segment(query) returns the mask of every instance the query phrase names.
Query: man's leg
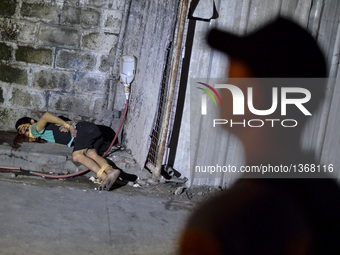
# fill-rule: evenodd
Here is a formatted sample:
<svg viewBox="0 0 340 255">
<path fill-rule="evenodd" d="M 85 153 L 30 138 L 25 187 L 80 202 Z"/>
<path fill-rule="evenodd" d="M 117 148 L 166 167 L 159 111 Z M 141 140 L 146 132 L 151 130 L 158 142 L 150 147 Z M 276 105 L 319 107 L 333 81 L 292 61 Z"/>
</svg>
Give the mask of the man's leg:
<svg viewBox="0 0 340 255">
<path fill-rule="evenodd" d="M 98 155 L 95 149 L 89 149 L 85 151 L 85 155 L 93 160 L 101 167 L 102 167 L 107 164 L 108 164 L 107 160 L 102 157 L 103 156 Z"/>
<path fill-rule="evenodd" d="M 112 168 L 105 159 L 98 155 L 95 150 L 82 149 L 84 150 L 73 151 L 72 156 L 74 161 L 82 164 L 97 174 L 102 168 L 106 168 L 102 172 L 100 177 L 103 181 L 103 182 L 99 187 L 99 189 L 104 189 L 109 190 L 115 182 L 119 176 L 120 174 L 120 170 Z"/>
<path fill-rule="evenodd" d="M 101 168 L 105 168 L 104 172 L 102 174 L 101 179 L 103 180 L 103 184 L 99 186 L 99 189 L 105 189 L 109 190 L 115 182 L 119 176 L 120 174 L 120 170 L 116 169 L 109 165 L 107 161 L 102 157 L 98 155 L 95 149 L 90 149 L 88 150 L 87 150 L 85 155 L 97 163 Z"/>
<path fill-rule="evenodd" d="M 85 155 L 87 150 L 88 149 L 82 149 L 84 150 L 79 150 L 75 151 L 72 153 L 72 157 L 73 161 L 77 162 L 85 166 L 91 170 L 92 171 L 96 173 L 100 170 L 101 167 L 100 166 L 97 162 L 90 158 Z"/>
</svg>

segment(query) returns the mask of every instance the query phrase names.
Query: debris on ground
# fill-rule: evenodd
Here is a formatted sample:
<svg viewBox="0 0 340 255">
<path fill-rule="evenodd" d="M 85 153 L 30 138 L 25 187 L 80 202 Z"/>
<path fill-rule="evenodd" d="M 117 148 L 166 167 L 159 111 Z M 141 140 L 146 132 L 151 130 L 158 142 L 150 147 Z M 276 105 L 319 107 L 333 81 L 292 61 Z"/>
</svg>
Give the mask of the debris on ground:
<svg viewBox="0 0 340 255">
<path fill-rule="evenodd" d="M 164 197 L 170 200 L 173 200 L 196 204 L 221 191 L 223 188 L 218 188 L 206 186 L 192 187 L 187 187 L 187 178 L 180 175 L 180 173 L 171 167 L 167 166 L 162 166 L 162 176 L 157 180 L 152 179 L 152 174 L 145 167 L 142 171 L 136 161 L 128 150 L 122 150 L 122 148 L 118 148 L 108 155 L 107 159 L 111 161 L 116 167 L 123 170 L 126 176 L 135 177 L 129 180 L 119 178 L 112 192 L 121 192 L 133 194 L 138 193 L 142 193 L 147 196 L 151 196 Z M 93 172 L 71 178 L 61 179 L 53 179 L 43 178 L 31 175 L 29 170 L 23 170 L 16 168 L 12 171 L 7 171 L 10 169 L 2 169 L 0 172 L 0 180 L 5 180 L 27 184 L 45 186 L 51 187 L 58 186 L 73 188 L 78 188 L 82 190 L 97 190 L 100 181 Z M 59 175 L 53 168 L 47 167 L 46 173 Z"/>
<path fill-rule="evenodd" d="M 222 191 L 222 188 L 218 188 L 206 186 L 200 186 L 187 188 L 186 186 L 176 182 L 166 182 L 162 183 L 158 181 L 154 181 L 151 185 L 149 179 L 138 179 L 134 182 L 129 182 L 122 186 L 115 186 L 113 191 L 109 191 L 113 193 L 118 192 L 128 193 L 132 195 L 136 193 L 136 192 L 144 194 L 146 196 L 152 196 L 163 197 L 170 200 L 184 201 L 196 204 Z M 78 188 L 82 190 L 96 190 L 98 184 L 95 183 L 99 180 L 93 176 L 89 177 L 85 175 L 60 180 L 58 179 L 50 179 L 29 175 L 21 175 L 17 173 L 8 173 L 0 173 L 0 180 L 4 180 L 34 185 L 52 187 L 58 187 L 60 186 L 72 188 Z"/>
</svg>

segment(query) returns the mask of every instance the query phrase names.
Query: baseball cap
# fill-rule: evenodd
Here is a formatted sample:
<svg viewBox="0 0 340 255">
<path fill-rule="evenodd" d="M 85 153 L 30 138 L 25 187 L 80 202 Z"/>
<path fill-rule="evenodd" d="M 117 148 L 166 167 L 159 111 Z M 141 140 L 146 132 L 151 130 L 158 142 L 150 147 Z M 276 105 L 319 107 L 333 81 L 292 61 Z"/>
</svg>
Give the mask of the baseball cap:
<svg viewBox="0 0 340 255">
<path fill-rule="evenodd" d="M 240 36 L 224 31 L 217 29 L 213 29 L 208 33 L 207 40 L 210 46 L 227 54 L 229 57 L 241 60 L 247 63 L 256 77 L 327 77 L 327 71 L 325 59 L 317 43 L 311 35 L 304 28 L 292 21 L 285 18 L 280 17 L 265 25 L 254 32 L 244 36 Z"/>
</svg>

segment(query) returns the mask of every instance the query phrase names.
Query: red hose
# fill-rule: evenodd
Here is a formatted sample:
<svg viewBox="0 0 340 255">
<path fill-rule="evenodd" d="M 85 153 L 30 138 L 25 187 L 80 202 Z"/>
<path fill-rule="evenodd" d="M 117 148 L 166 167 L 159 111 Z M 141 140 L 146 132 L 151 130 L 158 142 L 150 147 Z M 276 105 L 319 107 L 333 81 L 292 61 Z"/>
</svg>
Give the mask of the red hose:
<svg viewBox="0 0 340 255">
<path fill-rule="evenodd" d="M 45 174 L 37 172 L 32 171 L 28 172 L 33 175 L 42 177 L 46 178 L 55 179 L 61 179 L 73 177 L 83 174 L 87 173 L 90 170 L 88 169 L 84 169 L 84 170 L 76 172 L 76 173 L 69 174 L 63 175 L 59 175 Z"/>
<path fill-rule="evenodd" d="M 63 175 L 59 175 L 45 174 L 32 171 L 30 171 L 30 174 L 37 176 L 40 176 L 46 178 L 62 179 L 67 178 L 73 177 L 87 173 L 87 172 L 91 170 L 88 169 L 85 169 L 83 170 L 75 173 Z M 113 138 L 112 142 L 107 150 L 103 155 L 102 157 L 104 158 L 109 152 L 113 146 L 119 134 L 123 124 L 125 118 L 127 113 L 128 105 L 129 100 L 127 98 L 126 103 L 125 110 L 119 127 L 114 138 Z"/>
<path fill-rule="evenodd" d="M 102 157 L 105 157 L 109 152 L 113 146 L 118 136 L 118 134 L 119 134 L 123 124 L 124 120 L 126 116 L 128 107 L 129 99 L 126 99 L 126 104 L 124 114 L 121 121 L 120 125 L 116 134 L 113 140 L 112 141 L 112 142 L 107 150 L 103 155 Z"/>
<path fill-rule="evenodd" d="M 21 168 L 16 167 L 12 167 L 0 166 L 0 170 L 21 170 Z"/>
</svg>

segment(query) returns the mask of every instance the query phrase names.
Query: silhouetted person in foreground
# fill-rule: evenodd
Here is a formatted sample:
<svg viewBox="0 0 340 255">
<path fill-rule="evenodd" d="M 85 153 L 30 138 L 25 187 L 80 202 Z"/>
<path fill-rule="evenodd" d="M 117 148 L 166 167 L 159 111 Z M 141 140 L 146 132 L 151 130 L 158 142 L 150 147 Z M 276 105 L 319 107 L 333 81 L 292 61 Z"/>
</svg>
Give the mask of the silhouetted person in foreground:
<svg viewBox="0 0 340 255">
<path fill-rule="evenodd" d="M 334 179 L 323 173 L 293 173 L 289 175 L 274 174 L 265 179 L 262 174 L 245 174 L 230 188 L 199 206 L 189 219 L 181 239 L 179 254 L 235 254 L 239 255 L 276 254 L 294 255 L 317 254 L 340 254 L 340 190 Z M 208 43 L 214 48 L 226 53 L 230 58 L 229 83 L 238 86 L 246 96 L 247 87 L 253 87 L 254 108 L 259 109 L 269 109 L 272 103 L 272 87 L 278 87 L 279 92 L 282 87 L 304 87 L 310 91 L 311 99 L 303 106 L 312 113 L 323 98 L 325 88 L 322 80 L 310 79 L 308 83 L 297 84 L 286 79 L 280 79 L 282 83 L 260 78 L 308 78 L 327 77 L 327 72 L 324 57 L 313 38 L 303 28 L 288 20 L 280 18 L 247 36 L 240 37 L 214 29 L 208 34 Z M 282 116 L 280 109 L 268 116 L 261 118 L 281 119 L 296 119 L 298 126 L 287 128 L 277 123 L 274 127 L 267 125 L 258 128 L 238 125 L 224 125 L 240 139 L 244 146 L 247 165 L 270 165 L 274 166 L 296 164 L 318 165 L 313 155 L 303 152 L 299 145 L 303 125 L 308 118 L 297 106 L 291 104 L 287 109 L 287 116 Z M 232 97 L 226 88 L 219 91 L 222 98 L 223 107 L 220 113 L 222 119 L 232 119 L 239 122 L 245 119 L 262 119 L 254 114 L 245 107 L 245 114 L 241 116 L 232 114 Z M 234 78 L 250 78 L 248 79 L 232 79 Z"/>
</svg>

